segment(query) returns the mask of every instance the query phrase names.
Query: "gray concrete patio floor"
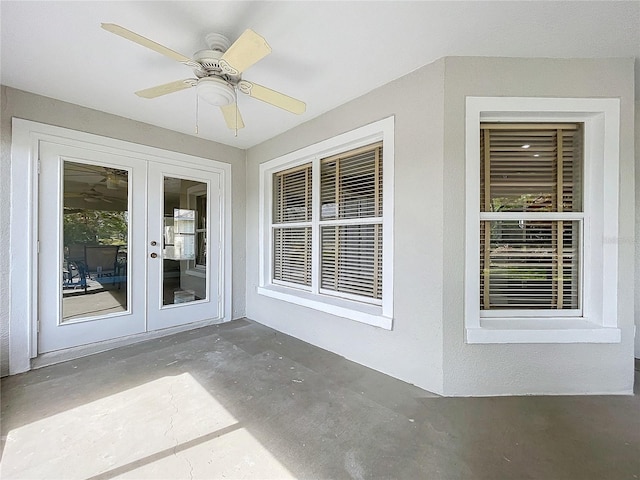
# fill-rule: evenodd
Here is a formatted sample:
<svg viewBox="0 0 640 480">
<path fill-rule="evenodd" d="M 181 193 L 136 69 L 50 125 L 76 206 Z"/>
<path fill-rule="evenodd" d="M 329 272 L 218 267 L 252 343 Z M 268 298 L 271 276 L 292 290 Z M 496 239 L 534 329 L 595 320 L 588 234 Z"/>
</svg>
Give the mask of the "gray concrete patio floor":
<svg viewBox="0 0 640 480">
<path fill-rule="evenodd" d="M 237 320 L 113 350 L 2 379 L 2 455 L 0 475 L 5 479 L 209 478 L 278 479 L 282 478 L 507 479 L 638 479 L 640 475 L 640 396 L 453 398 L 442 398 L 255 323 L 247 320 Z"/>
</svg>

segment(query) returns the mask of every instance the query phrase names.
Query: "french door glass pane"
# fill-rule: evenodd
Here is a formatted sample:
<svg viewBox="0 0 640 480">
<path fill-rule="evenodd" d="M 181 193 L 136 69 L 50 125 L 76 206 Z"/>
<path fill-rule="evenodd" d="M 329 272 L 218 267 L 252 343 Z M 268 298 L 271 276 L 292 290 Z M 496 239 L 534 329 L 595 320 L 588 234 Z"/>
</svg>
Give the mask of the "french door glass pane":
<svg viewBox="0 0 640 480">
<path fill-rule="evenodd" d="M 163 305 L 187 303 L 206 298 L 207 270 L 207 207 L 208 203 L 206 183 L 171 177 L 164 177 L 164 201 L 162 273 Z"/>
<path fill-rule="evenodd" d="M 127 269 L 128 237 L 128 171 L 89 164 L 63 161 L 63 239 L 64 253 L 62 261 L 62 322 L 128 311 Z"/>
</svg>

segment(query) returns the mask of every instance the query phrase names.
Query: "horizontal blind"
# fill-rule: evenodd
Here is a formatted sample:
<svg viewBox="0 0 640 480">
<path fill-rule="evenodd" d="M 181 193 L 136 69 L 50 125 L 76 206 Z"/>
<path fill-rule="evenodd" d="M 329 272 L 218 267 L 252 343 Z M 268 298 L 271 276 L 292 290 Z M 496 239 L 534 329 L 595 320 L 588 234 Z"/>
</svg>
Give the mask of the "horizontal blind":
<svg viewBox="0 0 640 480">
<path fill-rule="evenodd" d="M 480 208 L 481 212 L 480 233 L 480 309 L 578 309 L 580 302 L 580 274 L 581 220 L 545 219 L 545 214 L 556 214 L 582 212 L 582 184 L 583 178 L 582 129 L 580 124 L 482 124 L 480 143 Z M 483 218 L 482 212 L 500 213 L 513 212 L 536 213 L 535 221 L 528 217 L 514 220 L 512 216 L 501 221 L 499 217 Z"/>
<path fill-rule="evenodd" d="M 312 164 L 308 164 L 274 174 L 273 179 L 274 183 L 273 187 L 274 201 L 273 223 L 278 224 L 292 222 L 303 222 L 311 220 L 312 198 Z"/>
<path fill-rule="evenodd" d="M 382 144 L 377 144 L 321 160 L 321 216 L 321 220 L 373 217 L 382 216 Z"/>
<path fill-rule="evenodd" d="M 302 285 L 310 287 L 312 280 L 312 228 L 311 224 L 312 206 L 312 164 L 307 164 L 275 173 L 273 179 L 273 279 L 277 281 Z M 296 223 L 289 227 L 287 223 Z"/>
<path fill-rule="evenodd" d="M 484 270 L 486 260 L 489 268 L 481 278 L 481 294 L 487 289 L 490 309 L 578 309 L 579 285 L 579 221 L 502 221 L 482 221 L 481 226 L 481 269 Z M 490 243 L 486 245 L 482 233 L 487 228 L 491 230 Z M 489 253 L 488 262 L 482 254 L 486 247 Z M 557 248 L 560 241 L 562 248 Z M 558 234 L 560 227 L 563 233 Z"/>
<path fill-rule="evenodd" d="M 322 251 L 321 282 L 321 288 L 354 295 L 382 299 L 382 226 L 378 224 L 363 224 L 357 225 L 323 226 L 321 230 Z"/>
<path fill-rule="evenodd" d="M 311 286 L 311 248 L 312 236 L 311 227 L 282 227 L 278 228 L 274 228 L 274 237 L 273 241 L 274 247 L 273 272 L 273 278 L 278 281 L 298 284 L 307 286 Z"/>
<path fill-rule="evenodd" d="M 321 232 L 320 237 L 321 245 L 320 288 L 344 294 L 370 298 L 378 300 L 382 298 L 382 216 L 383 195 L 382 143 L 378 143 L 321 160 L 320 203 Z M 349 219 L 347 224 L 338 223 Z"/>
<path fill-rule="evenodd" d="M 582 211 L 582 152 L 580 139 L 582 133 L 576 124 L 559 124 L 553 129 L 538 125 L 538 129 L 528 128 L 519 128 L 516 123 L 513 130 L 505 129 L 492 129 L 492 125 L 483 124 L 481 139 L 481 182 L 480 203 L 482 212 L 515 211 Z M 562 176 L 558 176 L 558 145 L 561 145 L 562 163 Z M 486 154 L 490 156 L 490 163 L 485 166 Z M 490 176 L 489 184 L 485 183 L 485 174 Z M 490 142 L 490 148 L 485 152 L 486 141 Z M 558 203 L 558 192 L 562 194 Z"/>
</svg>

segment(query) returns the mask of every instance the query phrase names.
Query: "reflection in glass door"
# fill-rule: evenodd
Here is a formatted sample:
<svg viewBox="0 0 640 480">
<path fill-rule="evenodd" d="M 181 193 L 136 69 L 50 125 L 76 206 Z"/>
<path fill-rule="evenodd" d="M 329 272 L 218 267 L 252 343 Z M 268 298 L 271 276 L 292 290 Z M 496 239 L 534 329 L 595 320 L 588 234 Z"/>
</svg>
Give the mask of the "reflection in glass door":
<svg viewBox="0 0 640 480">
<path fill-rule="evenodd" d="M 63 231 L 62 284 L 62 323 L 128 311 L 127 266 L 129 216 L 128 186 L 129 172 L 121 169 L 63 160 L 63 205 L 62 220 Z"/>
<path fill-rule="evenodd" d="M 207 247 L 207 183 L 166 176 L 163 181 L 164 200 L 163 228 L 162 297 L 163 306 L 186 303 L 207 299 Z"/>
</svg>

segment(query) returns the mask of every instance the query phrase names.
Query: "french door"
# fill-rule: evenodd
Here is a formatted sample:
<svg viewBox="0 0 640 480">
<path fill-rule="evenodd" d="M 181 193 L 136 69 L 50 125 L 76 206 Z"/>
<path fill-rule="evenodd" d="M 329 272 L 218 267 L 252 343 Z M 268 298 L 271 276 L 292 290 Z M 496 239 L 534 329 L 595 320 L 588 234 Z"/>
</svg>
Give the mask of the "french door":
<svg viewBox="0 0 640 480">
<path fill-rule="evenodd" d="M 203 168 L 178 166 L 66 145 L 43 142 L 40 147 L 39 201 L 38 306 L 38 354 L 99 342 L 204 320 L 222 317 L 221 241 L 220 179 L 218 173 Z"/>
<path fill-rule="evenodd" d="M 223 317 L 220 270 L 221 222 L 219 184 L 217 175 L 198 170 L 166 164 L 149 164 L 148 197 L 153 200 L 148 204 L 148 237 L 147 241 L 148 277 L 148 329 L 153 330 L 185 324 L 204 319 Z"/>
</svg>

